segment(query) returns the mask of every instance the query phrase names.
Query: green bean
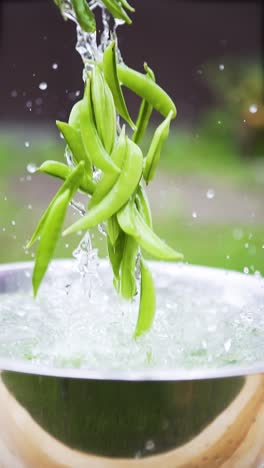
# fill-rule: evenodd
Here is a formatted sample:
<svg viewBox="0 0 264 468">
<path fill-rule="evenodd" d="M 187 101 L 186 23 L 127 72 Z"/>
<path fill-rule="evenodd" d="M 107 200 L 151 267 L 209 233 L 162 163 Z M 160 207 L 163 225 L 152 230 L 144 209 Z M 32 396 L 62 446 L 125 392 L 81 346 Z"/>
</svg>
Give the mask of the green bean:
<svg viewBox="0 0 264 468">
<path fill-rule="evenodd" d="M 137 187 L 142 175 L 143 156 L 140 148 L 128 139 L 128 146 L 127 157 L 124 163 L 123 170 L 114 186 L 101 202 L 91 208 L 85 216 L 80 219 L 67 229 L 64 231 L 63 235 L 67 235 L 76 231 L 89 229 L 107 220 L 121 208 L 126 203 Z"/>
<path fill-rule="evenodd" d="M 112 245 L 116 245 L 115 244 L 121 232 L 121 230 L 117 220 L 116 215 L 113 215 L 112 217 L 108 219 L 107 224 L 107 233 L 110 241 Z"/>
<path fill-rule="evenodd" d="M 115 288 L 119 291 L 119 287 L 120 283 L 119 279 L 120 277 L 120 267 L 122 259 L 124 246 L 125 237 L 126 237 L 124 233 L 121 230 L 120 233 L 114 245 L 112 243 L 108 235 L 107 234 L 107 239 L 108 253 L 112 268 L 114 276 L 114 284 Z"/>
<path fill-rule="evenodd" d="M 30 241 L 28 243 L 26 247 L 29 248 L 31 247 L 41 234 L 46 220 L 49 213 L 54 203 L 57 199 L 62 194 L 69 189 L 70 191 L 70 200 L 78 189 L 82 180 L 84 172 L 84 162 L 80 162 L 76 168 L 72 172 L 60 188 L 57 193 L 52 200 L 40 219 Z"/>
<path fill-rule="evenodd" d="M 116 18 L 121 19 L 127 23 L 127 24 L 131 24 L 132 22 L 131 20 L 124 9 L 117 0 L 103 0 L 103 2 L 106 7 L 115 19 Z"/>
<path fill-rule="evenodd" d="M 86 0 L 72 0 L 72 4 L 78 23 L 83 30 L 88 33 L 92 33 L 96 31 L 96 24 L 94 16 Z"/>
<path fill-rule="evenodd" d="M 134 333 L 134 337 L 137 338 L 150 329 L 152 325 L 154 319 L 156 307 L 156 298 L 155 287 L 152 275 L 145 261 L 141 258 L 140 262 L 141 278 L 140 303 L 138 318 L 135 331 Z"/>
<path fill-rule="evenodd" d="M 92 165 L 91 161 L 84 148 L 82 140 L 80 131 L 66 123 L 60 121 L 56 121 L 56 124 L 59 130 L 62 134 L 66 142 L 70 149 L 73 156 L 74 162 L 78 163 L 84 161 L 85 165 L 85 169 L 88 176 L 92 177 Z"/>
<path fill-rule="evenodd" d="M 117 67 L 117 72 L 119 81 L 126 87 L 133 91 L 133 92 L 147 101 L 159 112 L 166 118 L 171 110 L 172 112 L 172 118 L 176 117 L 177 112 L 175 106 L 173 102 L 166 92 L 158 85 L 143 74 L 136 71 L 124 65 L 119 64 Z"/>
<path fill-rule="evenodd" d="M 163 143 L 168 136 L 169 132 L 170 124 L 172 116 L 172 110 L 168 115 L 166 119 L 162 122 L 156 130 L 153 138 L 147 155 L 144 161 L 144 166 L 143 175 L 145 180 L 147 184 L 154 178 L 157 167 L 160 159 L 160 155 Z"/>
<path fill-rule="evenodd" d="M 140 214 L 147 225 L 151 228 L 152 228 L 152 218 L 151 211 L 148 199 L 145 191 L 143 187 L 142 182 L 138 187 L 136 194 L 135 200 L 137 208 Z"/>
<path fill-rule="evenodd" d="M 123 248 L 123 252 L 121 264 L 120 269 L 121 270 L 120 275 L 120 293 L 123 298 L 130 300 L 135 296 L 137 290 L 136 285 L 135 271 L 137 254 L 139 249 L 138 244 L 132 236 L 126 235 L 124 244 Z"/>
<path fill-rule="evenodd" d="M 104 174 L 99 182 L 89 203 L 89 209 L 100 202 L 107 194 L 112 188 L 118 179 L 118 175 L 114 173 L 109 174 Z M 123 165 L 126 156 L 127 148 L 127 139 L 125 133 L 125 127 L 123 127 L 121 133 L 113 151 L 112 155 L 112 159 L 116 166 L 121 169 Z"/>
<path fill-rule="evenodd" d="M 135 143 L 139 144 L 142 139 L 144 135 L 150 119 L 153 110 L 153 106 L 147 101 L 143 98 L 140 108 L 138 116 L 136 123 L 136 129 L 133 135 L 132 139 Z M 146 63 L 145 62 L 144 67 L 146 72 L 146 76 L 151 80 L 155 82 L 155 77 L 154 72 L 150 69 Z"/>
<path fill-rule="evenodd" d="M 122 230 L 135 239 L 142 248 L 154 257 L 161 260 L 183 260 L 183 255 L 175 251 L 159 238 L 145 222 L 138 212 L 134 203 L 133 200 L 129 200 L 129 201 L 117 214 L 117 218 L 120 226 Z"/>
<path fill-rule="evenodd" d="M 41 235 L 40 241 L 38 246 L 32 280 L 34 295 L 36 297 L 39 288 L 53 255 L 60 233 L 65 216 L 68 204 L 70 200 L 70 191 L 68 188 L 55 200 L 47 216 Z"/>
<path fill-rule="evenodd" d="M 55 161 L 47 160 L 36 170 L 39 172 L 45 173 L 51 175 L 60 179 L 65 180 L 71 175 L 74 169 L 70 167 L 65 164 Z M 92 194 L 94 192 L 96 185 L 94 181 L 85 173 L 84 174 L 82 180 L 79 187 L 81 191 L 88 194 Z"/>
<path fill-rule="evenodd" d="M 91 93 L 93 105 L 95 121 L 98 134 L 107 152 L 111 154 L 115 142 L 116 134 L 116 115 L 115 106 L 112 94 L 106 81 L 99 67 L 95 65 L 92 72 L 91 79 Z"/>
<path fill-rule="evenodd" d="M 121 5 L 125 8 L 131 12 L 135 12 L 135 8 L 130 5 L 127 1 L 128 0 L 120 0 Z"/>
<path fill-rule="evenodd" d="M 135 129 L 135 126 L 129 114 L 125 101 L 121 87 L 119 81 L 117 73 L 116 50 L 116 45 L 114 40 L 107 48 L 104 53 L 103 60 L 103 65 L 104 75 L 112 93 L 115 104 L 117 111 L 124 120 L 130 125 L 132 129 Z"/>
<path fill-rule="evenodd" d="M 82 103 L 80 119 L 82 140 L 84 145 L 85 150 L 89 156 L 95 166 L 96 166 L 104 172 L 111 172 L 120 173 L 120 169 L 115 165 L 110 156 L 106 151 L 100 139 L 95 126 L 92 104 L 91 95 L 91 82 L 89 78 L 87 79 L 84 97 Z"/>
<path fill-rule="evenodd" d="M 69 120 L 68 122 L 70 126 L 75 128 L 76 130 L 80 130 L 80 116 L 81 112 L 82 100 L 81 100 L 77 102 L 76 102 L 72 108 L 70 113 Z"/>
</svg>

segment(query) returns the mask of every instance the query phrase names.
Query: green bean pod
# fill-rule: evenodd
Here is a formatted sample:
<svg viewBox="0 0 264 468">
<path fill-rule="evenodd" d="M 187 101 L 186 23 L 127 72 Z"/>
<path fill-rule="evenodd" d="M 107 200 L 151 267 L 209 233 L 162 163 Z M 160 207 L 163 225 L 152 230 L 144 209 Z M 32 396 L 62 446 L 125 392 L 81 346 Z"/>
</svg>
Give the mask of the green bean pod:
<svg viewBox="0 0 264 468">
<path fill-rule="evenodd" d="M 31 247 L 41 234 L 46 220 L 49 213 L 53 205 L 59 196 L 69 189 L 70 191 L 70 199 L 72 198 L 80 185 L 84 174 L 84 163 L 82 160 L 78 165 L 67 178 L 64 183 L 60 188 L 44 212 L 39 221 L 30 241 L 28 243 L 26 247 L 29 248 Z"/>
<path fill-rule="evenodd" d="M 124 120 L 130 125 L 133 130 L 136 128 L 129 114 L 125 101 L 121 87 L 119 81 L 117 72 L 116 49 L 116 44 L 114 40 L 106 49 L 104 53 L 103 60 L 103 65 L 104 75 L 110 89 L 112 93 L 114 101 L 117 111 Z"/>
<path fill-rule="evenodd" d="M 65 180 L 71 175 L 74 169 L 70 167 L 65 164 L 55 161 L 47 160 L 36 170 L 39 172 L 45 173 L 47 174 L 56 177 L 60 179 Z M 81 191 L 90 195 L 95 191 L 96 185 L 94 181 L 85 173 L 84 174 L 82 180 L 79 187 Z"/>
<path fill-rule="evenodd" d="M 145 180 L 147 184 L 154 178 L 157 167 L 160 159 L 160 155 L 162 147 L 164 142 L 167 138 L 169 133 L 170 124 L 172 116 L 172 110 L 168 115 L 166 119 L 162 122 L 156 130 L 153 138 L 147 155 L 144 161 L 144 166 L 143 175 Z"/>
<path fill-rule="evenodd" d="M 122 259 L 120 267 L 120 293 L 123 298 L 130 300 L 134 297 L 137 291 L 136 284 L 135 269 L 136 265 L 136 261 L 139 248 L 138 244 L 133 237 L 129 236 L 130 235 L 125 235 L 125 242 L 124 242 Z"/>
<path fill-rule="evenodd" d="M 131 24 L 132 22 L 131 20 L 122 6 L 117 0 L 103 0 L 103 2 L 106 8 L 107 8 L 114 18 L 121 19 L 127 23 L 127 24 Z"/>
<path fill-rule="evenodd" d="M 121 229 L 129 235 L 133 237 L 144 250 L 154 257 L 161 260 L 183 260 L 183 255 L 175 251 L 159 238 L 145 222 L 137 210 L 134 203 L 131 199 L 117 214 L 117 218 Z"/>
<path fill-rule="evenodd" d="M 114 173 L 109 174 L 103 174 L 101 179 L 98 183 L 93 195 L 89 203 L 89 209 L 99 203 L 107 194 L 112 188 L 116 182 L 118 178 L 118 174 Z M 112 159 L 115 164 L 118 168 L 122 169 L 126 157 L 127 147 L 127 138 L 125 134 L 125 127 L 123 127 L 118 140 L 113 151 L 112 155 Z"/>
<path fill-rule="evenodd" d="M 122 6 L 131 12 L 135 12 L 135 8 L 130 5 L 127 0 L 119 0 Z"/>
<path fill-rule="evenodd" d="M 171 110 L 172 112 L 172 118 L 175 118 L 177 113 L 176 108 L 172 100 L 164 90 L 157 84 L 151 80 L 145 75 L 134 70 L 124 65 L 119 64 L 117 67 L 117 72 L 119 81 L 126 87 L 128 88 L 136 94 L 144 99 L 148 102 L 159 112 L 166 118 Z"/>
<path fill-rule="evenodd" d="M 92 165 L 91 161 L 84 148 L 82 140 L 80 131 L 66 123 L 60 121 L 56 121 L 56 124 L 59 130 L 62 134 L 65 140 L 71 151 L 74 161 L 74 162 L 78 163 L 84 161 L 85 165 L 85 169 L 88 176 L 92 177 Z"/>
<path fill-rule="evenodd" d="M 98 66 L 95 64 L 91 76 L 91 93 L 94 112 L 95 121 L 98 134 L 107 152 L 111 154 L 115 142 L 116 134 L 116 115 L 115 106 L 112 94 L 103 74 Z"/>
<path fill-rule="evenodd" d="M 78 23 L 83 30 L 88 33 L 92 33 L 96 31 L 96 23 L 95 18 L 86 0 L 72 0 L 72 4 Z"/>
<path fill-rule="evenodd" d="M 148 199 L 145 191 L 143 187 L 142 182 L 138 187 L 135 198 L 135 202 L 138 210 L 143 219 L 150 228 L 152 228 L 152 218 L 151 211 Z"/>
<path fill-rule="evenodd" d="M 110 241 L 112 245 L 115 245 L 120 234 L 122 232 L 119 225 L 115 214 L 112 217 L 108 219 L 107 224 L 107 233 Z"/>
<path fill-rule="evenodd" d="M 144 99 L 143 98 L 140 108 L 138 116 L 136 123 L 136 129 L 134 133 L 133 134 L 132 139 L 135 143 L 139 144 L 143 137 L 147 128 L 153 109 L 153 107 L 149 102 Z M 145 62 L 144 66 L 146 73 L 146 77 L 155 82 L 155 77 L 154 72 L 150 69 L 146 63 Z"/>
<path fill-rule="evenodd" d="M 142 175 L 143 157 L 142 153 L 139 147 L 130 140 L 128 138 L 128 147 L 127 156 L 123 166 L 123 169 L 116 183 L 110 191 L 101 202 L 91 208 L 85 216 L 80 219 L 62 233 L 64 236 L 79 230 L 86 230 L 96 226 L 107 220 L 112 216 L 119 211 L 122 206 L 127 202 L 137 187 Z"/>
<path fill-rule="evenodd" d="M 81 131 L 82 139 L 85 150 L 89 156 L 95 166 L 102 170 L 104 172 L 111 172 L 120 173 L 120 169 L 115 165 L 110 156 L 106 151 L 98 135 L 94 120 L 94 114 L 92 105 L 91 94 L 91 82 L 89 78 L 87 80 L 84 97 L 82 103 L 80 119 Z"/>
<path fill-rule="evenodd" d="M 40 240 L 37 251 L 32 280 L 34 296 L 35 298 L 39 288 L 53 255 L 61 230 L 70 198 L 70 190 L 68 189 L 57 197 L 49 211 L 42 231 Z"/>
<path fill-rule="evenodd" d="M 124 242 L 126 236 L 121 230 L 120 233 L 114 245 L 107 234 L 107 239 L 108 253 L 113 272 L 114 276 L 114 285 L 118 292 L 119 292 L 120 280 L 120 268 L 123 255 L 124 246 Z"/>
<path fill-rule="evenodd" d="M 136 338 L 140 337 L 143 333 L 147 332 L 151 327 L 154 319 L 156 308 L 156 296 L 155 287 L 152 275 L 145 261 L 141 258 L 140 263 L 141 277 L 140 300 L 139 312 L 135 331 L 133 336 Z"/>
<path fill-rule="evenodd" d="M 80 118 L 81 112 L 82 100 L 76 102 L 72 108 L 70 113 L 68 122 L 70 126 L 75 128 L 76 130 L 80 130 Z"/>
</svg>

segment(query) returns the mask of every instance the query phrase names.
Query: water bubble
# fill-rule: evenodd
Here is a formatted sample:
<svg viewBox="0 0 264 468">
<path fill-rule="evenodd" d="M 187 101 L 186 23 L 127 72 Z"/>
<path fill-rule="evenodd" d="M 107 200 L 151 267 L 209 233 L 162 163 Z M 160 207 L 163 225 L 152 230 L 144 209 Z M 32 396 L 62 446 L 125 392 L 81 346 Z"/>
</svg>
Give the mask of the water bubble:
<svg viewBox="0 0 264 468">
<path fill-rule="evenodd" d="M 39 85 L 39 89 L 43 91 L 47 89 L 48 88 L 48 84 L 45 82 L 41 82 Z"/>
<path fill-rule="evenodd" d="M 249 112 L 253 114 L 258 112 L 258 106 L 256 104 L 252 104 L 251 106 L 250 104 L 249 111 Z"/>
<path fill-rule="evenodd" d="M 145 445 L 145 449 L 149 451 L 154 450 L 155 446 L 155 444 L 153 440 L 149 440 L 147 441 L 146 441 Z"/>
<path fill-rule="evenodd" d="M 249 272 L 249 268 L 248 267 L 244 267 L 243 272 L 246 274 L 250 273 Z"/>
<path fill-rule="evenodd" d="M 57 63 L 53 63 L 52 65 L 52 69 L 55 70 L 59 69 L 58 68 L 58 64 Z"/>
<path fill-rule="evenodd" d="M 219 64 L 219 69 L 220 71 L 224 71 L 225 67 L 224 64 Z"/>
<path fill-rule="evenodd" d="M 192 214 L 192 216 L 195 220 L 197 217 L 197 212 L 194 211 Z"/>
<path fill-rule="evenodd" d="M 29 163 L 27 166 L 27 172 L 29 172 L 31 174 L 35 173 L 37 169 L 37 168 L 36 164 L 32 163 Z"/>
<path fill-rule="evenodd" d="M 215 193 L 214 189 L 208 189 L 207 193 L 206 194 L 207 199 L 211 200 L 212 199 L 215 197 Z"/>
<path fill-rule="evenodd" d="M 30 142 L 29 141 L 25 141 L 24 145 L 27 149 L 30 145 Z"/>
</svg>

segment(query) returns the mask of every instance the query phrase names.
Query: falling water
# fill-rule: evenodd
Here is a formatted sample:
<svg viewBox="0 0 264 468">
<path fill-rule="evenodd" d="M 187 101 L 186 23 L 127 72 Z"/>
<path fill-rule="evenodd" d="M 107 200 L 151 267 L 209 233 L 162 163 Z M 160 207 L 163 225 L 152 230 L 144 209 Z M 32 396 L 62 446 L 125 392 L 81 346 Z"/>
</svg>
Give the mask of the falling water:
<svg viewBox="0 0 264 468">
<path fill-rule="evenodd" d="M 88 33 L 82 30 L 76 17 L 70 0 L 60 0 L 59 5 L 62 15 L 66 20 L 70 20 L 76 23 L 76 36 L 77 34 L 76 49 L 82 59 L 84 67 L 83 70 L 83 81 L 86 81 L 87 73 L 92 70 L 94 63 L 102 60 L 103 54 L 110 41 L 115 39 L 117 47 L 117 56 L 119 61 L 123 61 L 118 47 L 117 28 L 124 23 L 122 20 L 114 20 L 100 1 L 91 1 L 90 6 L 91 10 L 100 9 L 102 20 L 102 31 L 100 35 L 98 32 Z M 91 278 L 95 277 L 95 274 L 89 275 L 90 267 L 94 272 L 94 266 L 97 261 L 97 250 L 92 248 L 91 238 L 88 231 L 80 243 L 78 248 L 73 252 L 73 256 L 77 259 L 79 271 L 82 278 L 88 277 L 89 279 L 87 283 L 89 291 L 91 290 Z M 80 216 L 84 216 L 86 212 L 85 207 L 77 202 L 73 201 L 70 205 Z M 67 145 L 65 151 L 65 156 L 67 163 L 70 167 L 74 167 L 72 153 Z M 101 171 L 94 169 L 93 177 L 96 182 L 101 175 Z M 103 225 L 99 225 L 98 229 L 100 233 L 105 235 L 105 230 Z M 117 128 L 119 128 L 119 121 L 117 115 Z"/>
</svg>

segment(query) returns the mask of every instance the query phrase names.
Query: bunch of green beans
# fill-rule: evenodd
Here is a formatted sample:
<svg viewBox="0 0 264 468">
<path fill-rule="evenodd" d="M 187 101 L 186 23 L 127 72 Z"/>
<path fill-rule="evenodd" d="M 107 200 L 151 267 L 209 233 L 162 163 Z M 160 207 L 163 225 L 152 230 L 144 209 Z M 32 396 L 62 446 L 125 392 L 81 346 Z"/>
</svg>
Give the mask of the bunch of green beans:
<svg viewBox="0 0 264 468">
<path fill-rule="evenodd" d="M 55 247 L 60 236 L 68 205 L 78 190 L 90 196 L 86 214 L 65 230 L 63 236 L 82 230 L 86 231 L 105 222 L 108 252 L 113 274 L 113 281 L 116 291 L 124 298 L 131 301 L 137 293 L 137 284 L 136 271 L 139 266 L 141 282 L 138 319 L 134 334 L 136 338 L 151 328 L 155 313 L 156 305 L 155 288 L 152 275 L 140 249 L 161 260 L 182 260 L 182 255 L 171 248 L 153 232 L 151 213 L 145 189 L 155 175 L 163 143 L 168 136 L 171 119 L 176 116 L 176 109 L 173 102 L 163 89 L 156 83 L 153 71 L 145 64 L 145 74 L 140 73 L 118 62 L 115 41 L 111 41 L 105 51 L 101 61 L 93 66 L 92 71 L 87 74 L 83 98 L 73 106 L 68 122 L 57 122 L 57 126 L 64 138 L 72 157 L 73 167 L 54 161 L 47 161 L 37 170 L 65 180 L 41 218 L 27 247 L 39 240 L 33 274 L 33 290 L 36 295 L 54 253 Z M 154 133 L 148 152 L 143 155 L 140 145 L 154 108 L 165 118 Z M 122 89 L 122 84 L 143 98 L 135 125 L 127 108 Z M 71 0 L 74 8 L 82 17 L 82 22 L 78 18 L 80 25 L 88 21 L 89 9 L 87 2 Z M 125 123 L 120 131 L 117 127 L 117 114 L 132 128 L 132 137 L 127 136 Z M 104 2 L 108 9 L 108 4 L 128 7 L 126 0 Z M 95 182 L 92 174 L 100 168 L 101 178 Z M 109 7 L 109 11 L 114 14 L 118 11 Z"/>
</svg>

